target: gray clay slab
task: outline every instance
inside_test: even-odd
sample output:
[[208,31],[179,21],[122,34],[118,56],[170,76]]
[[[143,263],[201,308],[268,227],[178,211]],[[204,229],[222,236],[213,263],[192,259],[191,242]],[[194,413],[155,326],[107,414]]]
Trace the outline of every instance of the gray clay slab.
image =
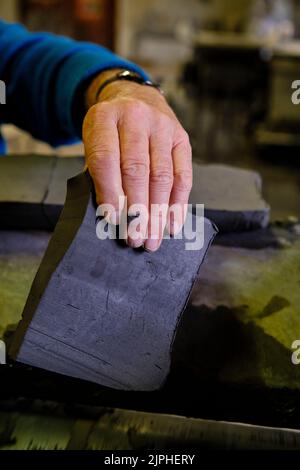
[[66,198],[67,180],[75,176],[83,170],[84,163],[84,159],[81,157],[57,157],[56,162],[54,167],[45,202],[46,205],[63,205]]
[[54,229],[62,210],[66,197],[67,180],[72,177],[73,177],[83,170],[84,160],[82,157],[70,157],[66,158],[58,157],[53,168],[51,180],[50,180],[47,193],[43,204],[44,212],[53,230]]
[[21,155],[17,156],[6,156],[0,157],[0,228],[10,229],[27,228],[40,229],[44,228],[47,223],[43,210],[43,202],[47,193],[52,171],[56,158],[54,157],[46,157],[42,158],[31,155]]
[[[0,158],[0,206],[1,228],[16,229],[38,229],[53,230],[57,222],[64,204],[66,195],[66,181],[81,171],[84,164],[83,157],[60,158],[35,155],[25,155],[23,156],[12,156]],[[205,204],[205,216],[215,222],[221,232],[229,232],[244,231],[267,227],[270,209],[261,196],[261,178],[257,173],[223,165],[201,165],[193,163],[194,183],[190,199],[191,203]]]
[[205,215],[217,225],[220,232],[230,232],[243,231],[267,227],[269,220],[270,208],[266,202],[262,199],[262,182],[259,174],[253,171],[241,169],[219,164],[205,165],[193,164],[194,181],[193,188],[190,197],[190,203],[195,204],[204,204],[205,208]]
[[82,170],[84,162],[83,157],[61,158],[51,156],[29,155],[4,156],[0,158],[0,228],[5,229],[24,229],[53,230],[56,224],[62,210],[66,195],[66,185],[67,179],[77,174]]
[[[96,235],[95,224],[95,210],[92,185],[89,175],[85,173],[69,180],[67,200],[63,211],[31,289],[23,314],[23,318],[16,332],[10,354],[19,361],[37,367],[98,383],[112,388],[128,390],[155,390],[162,386],[169,372],[172,347],[178,323],[187,303],[189,295],[209,246],[216,233],[215,227],[204,218],[204,244],[201,250],[189,251],[185,249],[186,239],[165,239],[160,250],[151,254],[141,250],[133,250],[114,240],[99,240]],[[188,218],[195,223],[196,217],[189,213]]]
[[20,155],[16,156],[6,156],[0,157],[0,173],[1,177],[0,192],[0,201],[7,202],[38,203],[42,202],[46,194],[51,177],[52,170],[55,164],[56,158],[51,156],[43,157],[32,155]]

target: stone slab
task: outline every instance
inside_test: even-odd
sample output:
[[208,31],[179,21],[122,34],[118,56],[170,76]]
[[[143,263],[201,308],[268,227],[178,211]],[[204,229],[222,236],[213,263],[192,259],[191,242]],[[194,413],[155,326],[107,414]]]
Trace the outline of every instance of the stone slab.
[[82,157],[74,157],[64,158],[58,157],[52,173],[51,180],[48,187],[48,191],[44,200],[44,204],[43,205],[45,214],[50,222],[51,227],[54,228],[58,220],[65,202],[66,196],[67,180],[76,175],[83,170],[84,160]]
[[83,157],[78,157],[62,158],[50,156],[28,155],[10,155],[0,158],[0,228],[14,230],[53,230],[56,224],[62,209],[65,200],[67,179],[77,174],[83,167]]
[[[12,156],[0,158],[0,227],[7,229],[29,229],[53,230],[56,224],[64,204],[66,195],[66,181],[82,170],[84,163],[83,157],[58,158],[34,155],[30,156]],[[261,191],[261,179],[257,173],[247,170],[243,170],[223,165],[200,165],[195,162],[193,166],[194,176],[194,184],[190,199],[191,204],[204,204],[206,217],[215,222],[220,232],[227,232],[246,231],[266,227],[269,220],[270,208],[262,198]]]
[[[191,290],[205,255],[216,232],[214,226],[204,218],[204,243],[201,250],[194,251],[186,249],[186,242],[190,243],[196,219],[191,213],[185,225],[184,238],[164,239],[161,249],[155,253],[148,253],[143,250],[133,250],[116,240],[98,240],[95,229],[96,213],[92,183],[88,174],[84,173],[70,180],[66,204],[31,289],[23,314],[23,318],[17,330],[11,351],[12,356],[23,363],[119,389],[134,390],[152,390],[160,388],[166,380],[170,368],[172,344],[181,315],[185,309]],[[197,235],[202,233],[202,227],[196,227]]]
[[270,208],[266,202],[262,199],[262,182],[259,174],[253,171],[236,168],[230,166],[217,164],[206,165],[194,164],[193,168],[194,176],[193,188],[190,197],[191,204],[204,204],[205,208],[205,215],[216,224],[220,232],[237,232],[251,230],[265,227],[269,224]]
[[51,178],[52,171],[56,161],[55,157],[46,157],[42,158],[31,155],[7,156],[0,158],[0,228],[5,229],[41,229],[48,228],[48,223],[43,210],[43,202],[46,196]]

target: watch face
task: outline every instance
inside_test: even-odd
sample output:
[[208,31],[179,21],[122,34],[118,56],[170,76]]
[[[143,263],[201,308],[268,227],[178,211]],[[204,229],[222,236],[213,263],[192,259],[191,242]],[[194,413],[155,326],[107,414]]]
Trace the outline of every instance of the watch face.
[[100,86],[96,96],[97,100],[102,91],[106,86],[107,85],[115,81],[120,80],[126,80],[138,83],[139,84],[150,86],[155,88],[162,94],[164,93],[163,92],[158,84],[153,82],[150,80],[146,80],[141,76],[137,73],[129,70],[124,70],[120,72],[119,72],[113,77],[110,78]]
[[119,76],[126,77],[130,76],[131,74],[131,72],[127,70],[120,72]]
[[119,77],[121,78],[135,80],[142,80],[142,79],[137,73],[126,70],[127,71],[124,71],[120,72]]

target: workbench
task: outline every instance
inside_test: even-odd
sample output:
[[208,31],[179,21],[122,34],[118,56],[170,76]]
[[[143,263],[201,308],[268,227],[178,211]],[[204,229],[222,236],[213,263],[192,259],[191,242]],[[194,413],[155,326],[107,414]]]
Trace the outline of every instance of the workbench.
[[[0,447],[65,446],[64,426],[70,426],[70,417],[51,416],[53,440],[42,443],[38,437],[45,407],[62,408],[80,417],[80,408],[86,409],[84,416],[95,413],[98,418],[106,407],[150,412],[249,423],[254,425],[300,428],[300,366],[291,364],[291,344],[300,337],[300,239],[297,236],[287,248],[268,247],[260,250],[213,245],[202,268],[201,276],[192,293],[188,314],[185,317],[176,340],[173,370],[170,379],[162,391],[151,393],[120,392],[17,364],[0,365],[2,416],[13,437],[16,423],[18,442],[7,444],[7,433],[0,434]],[[0,232],[0,335],[8,339],[19,320],[33,279],[51,235],[49,232]],[[109,419],[101,424],[107,448],[114,444],[116,430]],[[32,435],[31,445],[22,434],[28,422]],[[171,440],[176,436],[176,427],[168,426],[166,432]],[[220,438],[208,437],[217,446],[220,446]],[[190,426],[190,420],[183,420],[182,427]],[[137,420],[146,418],[138,413],[134,415]],[[126,425],[118,432],[127,434]],[[107,435],[112,426],[114,430],[109,438]],[[124,421],[127,412],[120,412]],[[75,425],[84,429],[84,423]],[[101,413],[97,415],[96,410],[101,407]],[[172,418],[165,416],[166,423]],[[155,438],[162,439],[159,432]]]
[[[250,232],[218,235],[204,262],[174,343],[171,373],[163,389],[157,392],[124,392],[105,388],[98,385],[26,366],[8,360],[8,365],[0,365],[0,449],[54,448],[73,449],[136,449],[148,447],[163,448],[180,443],[186,447],[241,448],[300,448],[300,366],[292,362],[293,342],[300,339],[300,230],[296,218],[284,224],[273,219],[270,227]],[[33,280],[51,236],[51,231],[0,230],[0,338],[9,343],[19,321]],[[276,193],[267,185],[267,196]],[[55,209],[56,201],[50,202]]]

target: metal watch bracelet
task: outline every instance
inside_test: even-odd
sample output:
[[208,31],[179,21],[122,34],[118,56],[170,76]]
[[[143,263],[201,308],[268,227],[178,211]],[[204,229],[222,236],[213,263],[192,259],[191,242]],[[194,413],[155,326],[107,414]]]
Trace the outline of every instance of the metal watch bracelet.
[[121,80],[130,81],[143,85],[152,87],[156,89],[163,95],[163,91],[158,83],[150,81],[151,80],[146,80],[136,73],[128,70],[124,70],[122,71],[117,73],[103,82],[97,91],[95,98],[96,102],[98,100],[101,93],[104,89],[104,88],[110,84]]

